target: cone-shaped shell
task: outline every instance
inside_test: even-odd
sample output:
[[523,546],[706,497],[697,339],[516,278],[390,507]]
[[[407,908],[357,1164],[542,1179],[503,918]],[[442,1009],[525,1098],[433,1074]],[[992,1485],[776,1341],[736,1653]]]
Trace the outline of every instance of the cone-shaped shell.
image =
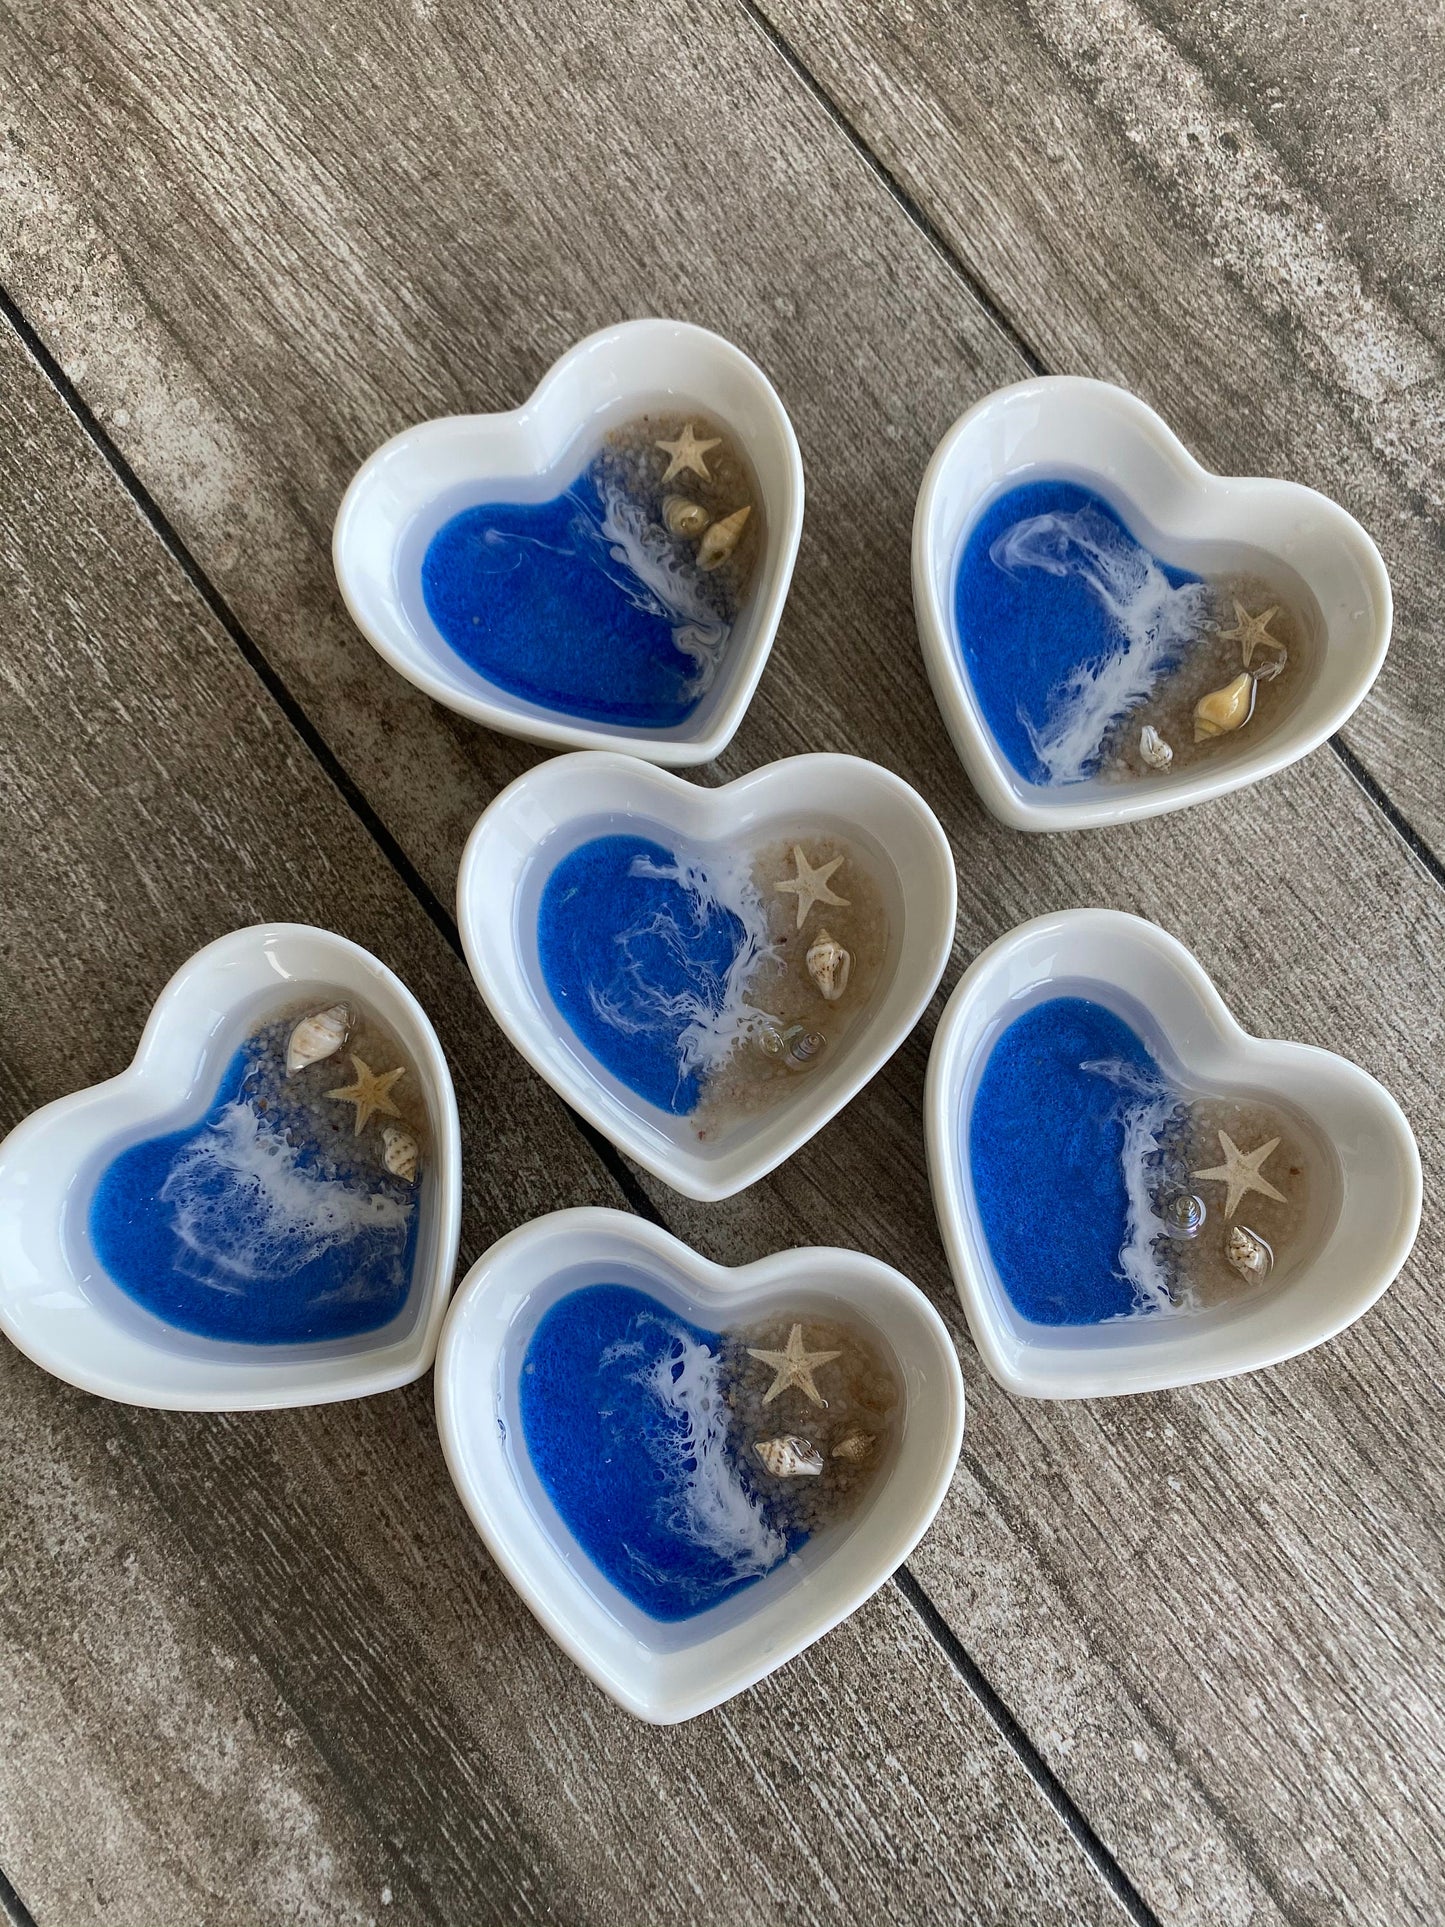
[[411,1134],[392,1125],[383,1129],[383,1162],[388,1172],[408,1183],[414,1183],[417,1177],[419,1154],[419,1147]]
[[837,1001],[846,991],[851,971],[851,953],[825,930],[821,930],[806,954],[806,965],[810,976],[823,997],[830,1002]]
[[1246,672],[1242,672],[1230,683],[1200,698],[1194,709],[1194,733],[1196,742],[1201,742],[1238,729],[1248,720],[1253,708],[1254,692],[1254,678]]
[[716,569],[731,555],[741,537],[744,525],[751,513],[751,505],[746,505],[731,515],[716,522],[707,530],[699,546],[697,557],[699,567],[706,572]]
[[286,1072],[289,1077],[309,1065],[332,1056],[343,1046],[351,1026],[351,1014],[345,1005],[339,1003],[323,1010],[310,1014],[295,1025],[289,1038],[286,1057]]
[[780,1437],[755,1442],[753,1450],[767,1472],[775,1477],[816,1476],[823,1471],[823,1459],[818,1449],[807,1440],[795,1435],[785,1435]]
[[864,1433],[855,1433],[846,1437],[833,1447],[831,1457],[857,1462],[867,1458],[872,1451],[875,1442],[872,1436]]
[[1242,1226],[1236,1225],[1231,1227],[1226,1240],[1225,1254],[1232,1267],[1248,1280],[1257,1281],[1268,1275],[1272,1265],[1272,1254],[1268,1245],[1255,1234]]

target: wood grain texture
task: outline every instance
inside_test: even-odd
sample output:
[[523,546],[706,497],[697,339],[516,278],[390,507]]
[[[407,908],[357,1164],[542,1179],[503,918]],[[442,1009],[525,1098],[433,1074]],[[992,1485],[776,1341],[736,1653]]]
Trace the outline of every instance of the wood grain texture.
[[1150,400],[1207,465],[1229,473],[1284,474],[1335,495],[1379,541],[1394,582],[1397,621],[1386,669],[1344,735],[1437,854],[1445,854],[1445,787],[1438,770],[1445,701],[1439,673],[1438,584],[1445,569],[1445,357],[1440,328],[1445,246],[1439,131],[1445,60],[1436,17],[1406,9],[1381,19],[1348,0],[1308,5],[1181,4],[1178,0],[991,0],[960,10],[937,0],[763,0],[762,10],[1049,371],[1117,380]]
[[[1119,1906],[916,1614],[891,1589],[777,1681],[678,1731],[647,1729],[610,1706],[543,1635],[484,1554],[448,1484],[426,1384],[371,1401],[272,1415],[202,1416],[137,1412],[76,1393],[0,1348],[0,1861],[41,1927],[262,1921],[533,1922],[855,1920],[1109,1921]],[[7,1013],[0,1129],[32,1105],[121,1066],[161,979],[198,942],[262,915],[318,921],[361,938],[398,967],[436,1018],[457,1082],[468,1146],[465,1251],[550,1204],[619,1199],[557,1102],[498,1041],[457,959],[370,843],[38,372],[6,335],[0,349],[0,729],[14,754],[5,785],[3,1003]]]
[[[1391,1083],[1421,1130],[1433,1185],[1443,1160],[1436,1083],[1445,959],[1439,892],[1327,753],[1256,792],[1118,835],[1024,840],[982,817],[942,734],[918,661],[906,576],[911,501],[930,448],[960,407],[1022,369],[1016,353],[747,17],[721,4],[676,12],[568,10],[566,33],[484,8],[313,12],[301,5],[152,17],[133,7],[22,8],[7,48],[15,71],[6,270],[30,317],[419,868],[444,898],[474,812],[530,755],[429,706],[380,666],[340,617],[324,544],[349,469],[384,434],[428,412],[517,402],[567,341],[621,312],[678,311],[741,339],[779,381],[801,435],[811,492],[796,586],[762,690],[721,774],[804,748],[852,748],[898,767],[940,810],[960,860],[960,962],[1021,917],[1077,901],[1112,903],[1154,916],[1194,945],[1247,1024],[1344,1049]],[[987,1385],[965,1346],[972,1404],[963,1475],[915,1569],[1069,1791],[1161,1916],[1188,1922],[1425,1921],[1445,1863],[1430,1787],[1443,1758],[1436,1659],[1443,1582],[1428,1530],[1445,1477],[1431,1422],[1440,1232],[1433,1216],[1415,1265],[1363,1328],[1314,1358],[1232,1387],[1084,1408],[1016,1405]],[[653,1191],[667,1222],[712,1255],[733,1262],[797,1241],[849,1242],[892,1259],[952,1307],[922,1175],[919,1102],[930,1020],[867,1093],[769,1183],[707,1211]],[[1165,294],[1153,326],[1191,324]],[[1221,400],[1247,406],[1247,377]]]

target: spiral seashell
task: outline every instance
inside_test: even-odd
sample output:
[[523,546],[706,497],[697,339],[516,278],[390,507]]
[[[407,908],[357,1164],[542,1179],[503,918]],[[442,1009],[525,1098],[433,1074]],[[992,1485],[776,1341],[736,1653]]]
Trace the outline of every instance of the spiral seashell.
[[777,1438],[755,1441],[753,1450],[767,1472],[774,1477],[817,1476],[823,1472],[823,1458],[817,1448],[806,1439],[795,1435],[784,1435]]
[[806,953],[806,965],[810,976],[826,1001],[835,1002],[845,993],[851,972],[851,953],[825,930],[821,930]]
[[1153,1200],[1154,1210],[1169,1236],[1191,1240],[1198,1235],[1205,1221],[1206,1208],[1202,1200],[1183,1185],[1172,1185],[1164,1188]]
[[707,530],[698,548],[697,557],[698,567],[704,571],[711,571],[719,567],[732,553],[740,540],[744,525],[751,513],[751,505],[746,505],[731,515],[714,523]]
[[1139,756],[1146,766],[1157,771],[1167,770],[1172,764],[1174,753],[1171,746],[1153,725],[1145,725],[1141,731],[1139,743]]
[[662,505],[663,520],[670,533],[681,538],[691,539],[701,536],[711,519],[708,511],[700,504],[682,495],[670,494],[664,498]]
[[792,1068],[805,1068],[823,1051],[827,1040],[825,1034],[820,1031],[804,1031],[800,1027],[795,1027],[801,1034],[792,1036],[786,1047],[784,1054],[785,1062]]
[[346,1005],[339,1003],[303,1018],[295,1025],[288,1041],[286,1057],[286,1073],[288,1077],[313,1063],[324,1060],[337,1052],[344,1044],[352,1025],[352,1016]]
[[845,1438],[833,1447],[831,1456],[851,1462],[859,1462],[871,1455],[875,1442],[873,1436],[863,1433],[854,1433]]
[[1240,728],[1249,719],[1253,707],[1255,683],[1249,672],[1242,672],[1230,683],[1200,698],[1194,708],[1194,737],[1197,744]]
[[1225,1245],[1225,1256],[1233,1268],[1243,1277],[1253,1282],[1258,1282],[1267,1276],[1272,1267],[1273,1255],[1268,1245],[1253,1232],[1242,1226],[1235,1225],[1230,1228]]
[[419,1160],[419,1148],[415,1140],[409,1133],[394,1126],[389,1126],[383,1129],[383,1163],[388,1172],[409,1184],[416,1182]]

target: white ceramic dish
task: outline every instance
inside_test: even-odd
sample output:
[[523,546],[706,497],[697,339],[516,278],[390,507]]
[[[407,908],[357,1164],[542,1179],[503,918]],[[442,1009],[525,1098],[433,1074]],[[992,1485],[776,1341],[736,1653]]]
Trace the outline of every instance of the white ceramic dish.
[[[626,1213],[588,1207],[547,1215],[502,1238],[468,1273],[448,1315],[436,1367],[437,1417],[446,1460],[468,1512],[497,1562],[550,1635],[613,1699],[642,1719],[669,1724],[704,1712],[776,1670],[862,1604],[915,1548],[945,1496],[960,1449],[964,1416],[963,1382],[948,1330],[921,1292],[891,1267],[852,1251],[808,1248],[779,1253],[735,1271],[706,1261],[666,1232]],[[589,1283],[615,1281],[619,1274],[711,1328],[787,1308],[844,1309],[873,1328],[897,1362],[905,1393],[905,1420],[898,1444],[856,1512],[761,1580],[690,1620],[666,1624],[650,1619],[615,1589],[573,1539],[528,1462],[507,1363],[517,1366],[539,1317],[565,1292]]]
[[[727,1197],[754,1182],[787,1158],[851,1099],[907,1037],[933,994],[951,952],[956,910],[956,879],[948,840],[928,806],[902,779],[872,763],[841,755],[810,755],[782,760],[718,789],[706,789],[623,756],[596,753],[557,758],[516,779],[484,812],[467,843],[458,879],[458,915],[466,955],[481,993],[505,1034],[563,1098],[645,1169],[687,1196],[706,1201]],[[554,1006],[537,961],[536,909],[542,886],[557,861],[585,838],[623,826],[640,834],[659,827],[703,843],[779,837],[833,826],[861,842],[895,884],[889,958],[869,1014],[845,1038],[832,1058],[805,1076],[788,1100],[704,1144],[691,1124],[638,1097],[592,1057]]]
[[[19,1124],[0,1145],[0,1330],[37,1365],[87,1391],[131,1404],[168,1409],[235,1410],[307,1405],[380,1392],[416,1380],[431,1366],[455,1265],[460,1219],[460,1145],[457,1109],[447,1063],[428,1018],[402,982],[370,953],[337,935],[307,926],[276,924],[238,930],[206,946],[183,965],[156,999],[131,1066],[102,1084],[50,1103]],[[206,1111],[229,1057],[258,1016],[285,999],[291,983],[301,990],[317,985],[360,998],[393,1030],[425,1082],[433,1148],[421,1178],[421,1221],[411,1293],[399,1317],[374,1333],[312,1344],[252,1345],[206,1339],[169,1326],[132,1300],[104,1273],[89,1242],[89,1199],[106,1164],[129,1143],[188,1125]]]
[[[407,429],[377,450],[356,474],[340,506],[332,542],[336,575],[352,618],[377,651],[409,681],[458,712],[513,736],[565,748],[611,748],[671,766],[699,765],[718,756],[737,730],[766,663],[789,587],[802,526],[804,490],[800,452],[789,418],[767,377],[743,352],[716,334],[679,321],[645,319],[618,324],[582,340],[556,362],[521,408],[502,413],[441,418]],[[719,675],[689,718],[676,727],[644,731],[594,722],[518,698],[476,672],[449,647],[427,613],[421,589],[421,563],[431,538],[452,515],[487,500],[544,500],[565,486],[608,430],[649,409],[692,407],[725,422],[752,463],[766,515],[766,545],[746,607],[735,625]]]
[[[1393,615],[1389,580],[1375,543],[1347,511],[1314,490],[1280,479],[1219,477],[1200,465],[1156,413],[1131,393],[1099,381],[1049,376],[995,391],[965,413],[940,442],[926,472],[915,511],[912,553],[915,614],[928,673],[942,716],[970,778],[989,811],[1012,827],[1028,830],[1067,830],[1138,820],[1227,793],[1284,768],[1316,747],[1343,724],[1368,692],[1385,657]],[[1260,570],[1299,586],[1302,606],[1316,606],[1323,632],[1320,660],[1301,705],[1252,745],[1243,738],[1216,761],[1144,780],[1047,786],[1027,782],[1013,768],[994,738],[972,689],[957,636],[953,594],[960,557],[972,526],[998,495],[1027,481],[1055,477],[1082,482],[1109,501],[1138,539],[1166,562],[1207,574]]]
[[[945,1248],[976,1345],[993,1377],[1017,1395],[1063,1398],[1150,1391],[1246,1372],[1291,1358],[1347,1328],[1385,1291],[1409,1255],[1421,1211],[1421,1161],[1408,1122],[1390,1094],[1356,1065],[1319,1048],[1251,1037],[1237,1024],[1197,960],[1182,944],[1149,922],[1111,910],[1079,909],[1042,917],[1016,928],[980,955],[953,993],[936,1034],[927,1077],[926,1116],[930,1177]],[[1117,1319],[1089,1327],[1048,1327],[1020,1318],[1003,1290],[980,1226],[970,1171],[969,1116],[979,1075],[999,1031],[1053,985],[1109,1002],[1109,986],[1156,1027],[1185,1071],[1205,1086],[1281,1099],[1311,1121],[1337,1161],[1338,1212],[1321,1245],[1297,1273],[1229,1305],[1172,1316]]]

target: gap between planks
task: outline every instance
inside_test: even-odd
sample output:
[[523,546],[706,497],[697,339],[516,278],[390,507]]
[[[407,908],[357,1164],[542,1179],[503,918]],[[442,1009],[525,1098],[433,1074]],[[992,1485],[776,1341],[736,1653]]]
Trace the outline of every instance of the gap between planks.
[[[457,957],[465,963],[458,925],[203,569],[8,291],[0,285],[0,313],[114,475],[171,559],[261,682],[263,687]],[[907,1566],[894,1573],[893,1584],[969,1690],[1100,1879],[1135,1927],[1161,1927],[1160,1922],[1073,1800]],[[617,1184],[634,1212],[665,1231],[671,1228],[615,1146],[559,1098],[564,1113]],[[0,1922],[6,1927],[37,1926],[0,1867]]]
[[[927,212],[877,154],[825,86],[805,64],[786,37],[753,0],[737,0],[740,7],[758,33],[805,88],[903,214],[915,226],[1032,373],[1045,378],[1055,372],[1015,322],[965,263]],[[1338,734],[1326,742],[1351,777],[1432,880],[1445,889],[1445,865],[1383,787]]]

